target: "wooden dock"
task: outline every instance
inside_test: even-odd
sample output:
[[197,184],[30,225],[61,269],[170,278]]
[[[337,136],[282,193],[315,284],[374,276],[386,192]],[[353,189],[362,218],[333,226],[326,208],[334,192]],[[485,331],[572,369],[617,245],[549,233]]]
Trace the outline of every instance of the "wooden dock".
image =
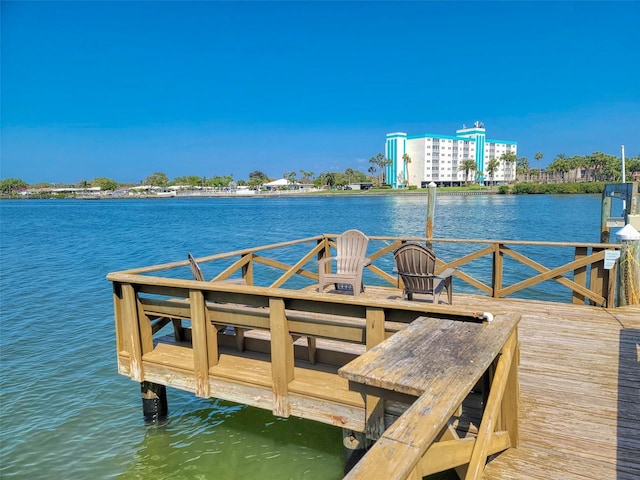
[[[459,270],[458,276],[494,297],[454,293],[454,305],[434,305],[430,299],[403,300],[393,275],[373,263],[369,268],[392,286],[368,286],[361,296],[332,292],[319,294],[312,284],[303,289],[285,289],[280,286],[295,275],[317,281],[317,274],[306,267],[331,248],[327,237],[314,237],[275,246],[313,245],[303,257],[290,265],[260,256],[272,246],[213,256],[208,259],[226,259],[239,256],[210,282],[153,276],[147,274],[186,266],[183,262],[108,274],[113,283],[118,370],[135,381],[184,389],[202,397],[216,397],[271,410],[277,416],[293,415],[335,425],[379,440],[349,474],[348,479],[372,479],[371,472],[385,471],[385,480],[416,478],[455,467],[460,478],[511,479],[636,479],[640,468],[640,307],[605,308],[584,303],[610,304],[615,285],[602,267],[604,246],[595,245],[589,258],[583,245],[576,246],[576,254],[565,266],[548,268],[505,249],[502,241],[480,252],[494,255],[494,285],[485,285]],[[551,280],[575,291],[572,304],[501,298],[524,285]],[[540,272],[536,277],[512,286],[502,286],[503,254],[516,256]],[[262,264],[282,271],[266,287],[255,285],[256,268]],[[483,335],[476,316],[487,311],[500,320],[491,324],[497,335]],[[400,363],[392,373],[381,362],[377,352],[389,353]],[[399,332],[405,332],[415,347],[405,360]],[[395,240],[371,256],[374,262],[400,244]],[[442,362],[439,369],[427,368],[418,376],[421,362]],[[419,347],[421,335],[442,353]],[[483,408],[478,408],[477,392],[484,378]],[[224,282],[240,270],[243,282]],[[458,267],[479,253],[451,263]],[[445,331],[460,322],[470,327]],[[434,340],[443,333],[451,335],[447,341]],[[573,268],[573,282],[562,274]],[[402,456],[402,468],[392,468]],[[472,355],[466,349],[480,345]]]
[[505,309],[520,312],[519,337],[521,344],[521,362],[519,368],[520,391],[519,446],[504,452],[488,463],[483,478],[492,480],[521,479],[594,479],[632,480],[640,478],[640,306],[609,310],[572,305],[516,300],[498,301],[488,298],[456,296],[456,301],[491,310]]
[[[519,382],[520,386],[519,409],[519,442],[517,448],[512,448],[498,455],[487,464],[482,478],[486,480],[547,480],[552,479],[575,480],[637,480],[640,476],[640,306],[609,309],[577,305],[515,299],[496,299],[474,295],[455,294],[455,308],[474,311],[509,312],[522,314],[518,327],[520,347]],[[379,289],[369,288],[365,295],[382,295]]]

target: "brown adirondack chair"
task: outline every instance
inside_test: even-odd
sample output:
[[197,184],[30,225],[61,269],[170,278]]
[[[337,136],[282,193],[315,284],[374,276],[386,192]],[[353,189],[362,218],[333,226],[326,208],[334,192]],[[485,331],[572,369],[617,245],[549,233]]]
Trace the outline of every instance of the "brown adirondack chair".
[[[327,284],[334,284],[337,290],[347,290],[349,286],[355,296],[365,290],[362,280],[364,267],[371,261],[366,257],[366,252],[368,244],[368,237],[358,230],[353,229],[343,232],[337,239],[337,247],[336,256],[322,259],[318,262],[319,282],[319,292],[322,292]],[[335,272],[332,268],[335,263]]]
[[409,300],[413,300],[413,294],[416,293],[432,295],[434,303],[439,303],[439,296],[442,290],[446,289],[449,304],[452,304],[452,280],[455,269],[450,268],[446,269],[438,274],[434,274],[436,262],[436,257],[433,251],[420,244],[412,243],[406,243],[394,251],[394,257],[398,274],[403,284],[403,296]]

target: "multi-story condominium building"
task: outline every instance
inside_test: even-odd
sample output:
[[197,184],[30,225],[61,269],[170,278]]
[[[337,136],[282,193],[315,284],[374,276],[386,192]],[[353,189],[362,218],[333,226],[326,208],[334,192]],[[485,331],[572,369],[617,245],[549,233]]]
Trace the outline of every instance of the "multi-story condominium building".
[[[402,132],[390,133],[386,135],[385,157],[391,161],[386,170],[387,183],[396,188],[406,185],[425,187],[431,182],[435,182],[438,186],[461,185],[467,181],[466,172],[460,169],[464,159],[474,159],[476,167],[476,171],[469,171],[469,181],[484,184],[503,184],[515,180],[516,166],[515,162],[505,162],[500,159],[506,153],[517,155],[517,142],[511,141],[487,139],[484,126],[481,122],[475,122],[473,127],[468,128],[464,124],[462,129],[456,130],[456,136],[426,134],[409,136]],[[492,158],[500,162],[492,177],[488,172],[488,165]]]

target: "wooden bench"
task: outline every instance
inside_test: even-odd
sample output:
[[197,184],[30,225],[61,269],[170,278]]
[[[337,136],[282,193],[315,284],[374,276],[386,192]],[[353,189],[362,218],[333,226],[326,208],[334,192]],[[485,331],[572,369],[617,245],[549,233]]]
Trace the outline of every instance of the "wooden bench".
[[[368,331],[371,320],[351,315],[303,310],[298,304],[282,309],[284,302],[276,302],[276,311],[270,302],[269,307],[207,301],[201,304],[200,332],[210,329],[206,334],[208,353],[199,361],[194,346],[196,336],[191,299],[173,298],[162,299],[140,296],[138,300],[139,314],[160,326],[145,327],[152,335],[170,320],[189,321],[179,337],[154,337],[152,345],[146,340],[142,360],[145,380],[179,387],[205,397],[211,396],[272,410],[278,416],[295,415],[358,431],[363,431],[365,402],[362,395],[349,389],[348,381],[336,375],[338,368],[365,352],[372,336]],[[407,325],[399,322],[376,322],[375,338],[380,341]],[[243,348],[235,348],[239,328],[243,330]]]
[[[487,456],[516,445],[518,437],[517,414],[518,383],[517,378],[517,326],[520,314],[497,315],[490,323],[476,323],[430,318],[420,318],[398,333],[340,369],[339,374],[350,381],[350,389],[372,396],[391,399],[412,397],[417,399],[405,413],[383,433],[377,442],[345,478],[350,480],[359,479],[382,478],[387,480],[416,478],[458,467],[467,479],[478,478],[482,475]],[[476,438],[459,438],[448,422],[481,378],[491,367],[493,377],[483,415]],[[367,419],[367,423],[376,423],[375,419]]]

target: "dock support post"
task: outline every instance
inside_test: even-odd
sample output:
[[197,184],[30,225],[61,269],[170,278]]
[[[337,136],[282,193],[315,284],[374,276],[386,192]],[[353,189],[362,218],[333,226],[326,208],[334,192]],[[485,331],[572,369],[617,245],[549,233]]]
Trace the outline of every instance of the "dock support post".
[[168,407],[166,395],[166,386],[146,381],[140,383],[144,419],[148,422],[157,422],[166,418],[168,413]]
[[436,189],[437,185],[433,182],[428,183],[428,200],[427,207],[426,230],[426,236],[427,240],[426,244],[427,248],[432,248],[432,242],[430,241],[433,237],[434,214],[435,210],[436,193]]
[[344,467],[344,474],[346,475],[358,462],[362,458],[366,452],[366,444],[367,440],[363,432],[357,432],[346,429],[342,429],[343,437]]
[[608,218],[611,216],[611,212],[612,202],[610,197],[605,196],[603,195],[601,206],[601,224],[600,243],[610,243],[610,228],[607,223]]

